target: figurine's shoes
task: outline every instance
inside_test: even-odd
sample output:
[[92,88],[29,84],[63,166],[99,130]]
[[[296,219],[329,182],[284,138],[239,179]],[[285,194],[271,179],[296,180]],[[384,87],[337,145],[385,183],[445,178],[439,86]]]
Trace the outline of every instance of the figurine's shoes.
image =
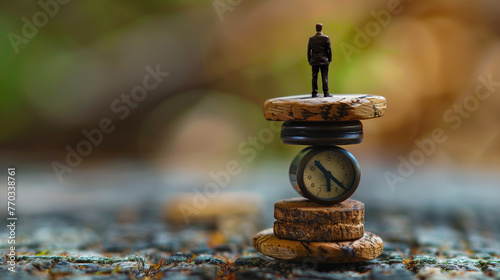
[[332,95],[328,93],[326,93],[325,92],[324,97],[332,97]]
[[318,95],[317,93],[312,93],[312,97],[314,98],[319,96]]

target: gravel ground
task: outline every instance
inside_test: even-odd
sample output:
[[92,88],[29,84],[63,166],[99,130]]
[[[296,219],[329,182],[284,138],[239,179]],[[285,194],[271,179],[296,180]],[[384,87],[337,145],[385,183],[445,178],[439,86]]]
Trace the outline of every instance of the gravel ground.
[[[133,180],[120,178],[120,182],[128,181],[128,185],[120,188],[118,182],[108,181],[109,189],[81,189],[77,187],[52,185],[36,175],[26,176],[23,182],[23,190],[19,189],[19,219],[16,225],[16,273],[9,271],[8,255],[10,251],[7,242],[8,231],[5,226],[0,232],[0,279],[246,279],[450,279],[500,279],[500,205],[498,201],[498,181],[496,177],[450,173],[436,175],[432,172],[416,174],[394,193],[383,187],[382,169],[369,171],[354,198],[364,201],[366,206],[365,229],[378,234],[384,239],[384,252],[378,259],[369,262],[345,264],[317,264],[312,260],[300,263],[277,261],[259,254],[251,245],[251,238],[256,231],[272,226],[272,202],[295,195],[290,187],[268,188],[256,188],[254,192],[263,194],[262,205],[244,215],[234,215],[224,220],[180,225],[164,221],[161,205],[174,194],[171,189],[153,187],[165,183],[162,176],[148,176],[149,180],[139,191],[135,184],[141,181],[142,171],[134,169]],[[61,209],[62,205],[71,204],[73,197],[90,192],[102,198],[113,197],[109,200],[98,200]],[[251,185],[282,184],[280,175],[254,179]],[[25,198],[40,194],[40,200],[47,204],[42,209],[40,201],[31,203]],[[428,183],[437,181],[449,191],[434,190],[435,186]],[[484,183],[469,187],[479,176]],[[439,198],[440,192],[452,196]],[[250,181],[241,180],[241,185],[247,185]],[[368,183],[379,187],[368,188]]]

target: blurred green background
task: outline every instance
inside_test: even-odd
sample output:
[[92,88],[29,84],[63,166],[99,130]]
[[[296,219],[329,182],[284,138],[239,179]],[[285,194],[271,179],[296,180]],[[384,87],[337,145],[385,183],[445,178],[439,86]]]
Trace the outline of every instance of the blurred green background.
[[[267,98],[310,93],[310,68],[306,60],[307,37],[314,35],[314,24],[321,22],[332,41],[333,61],[329,69],[331,93],[362,93],[386,96],[388,106],[387,113],[383,118],[365,121],[365,139],[362,144],[347,147],[366,165],[384,163],[395,173],[401,157],[407,157],[416,149],[415,140],[428,138],[434,129],[442,128],[448,139],[424,160],[426,165],[434,163],[446,167],[496,171],[500,165],[500,4],[497,0],[375,1],[250,1],[246,0],[186,1],[96,1],[19,0],[0,2],[0,28],[2,36],[0,51],[0,152],[2,164],[30,168],[47,175],[56,185],[58,181],[54,169],[54,162],[67,165],[68,148],[76,150],[79,144],[87,139],[82,130],[98,129],[102,119],[109,119],[115,129],[103,135],[102,142],[92,148],[63,178],[88,177],[81,172],[95,167],[104,172],[111,162],[140,162],[159,173],[177,170],[206,177],[210,170],[223,170],[228,161],[235,160],[255,167],[274,160],[289,162],[301,147],[281,145],[278,132],[265,143],[258,138],[271,125],[263,118],[262,105]],[[127,105],[124,99],[148,74],[148,67],[170,73],[155,88],[148,91],[144,99],[118,113],[113,104]],[[487,99],[473,101],[477,87],[482,84],[479,77],[492,81]],[[257,138],[258,144],[251,145],[252,136]],[[281,176],[286,181],[286,166]]]

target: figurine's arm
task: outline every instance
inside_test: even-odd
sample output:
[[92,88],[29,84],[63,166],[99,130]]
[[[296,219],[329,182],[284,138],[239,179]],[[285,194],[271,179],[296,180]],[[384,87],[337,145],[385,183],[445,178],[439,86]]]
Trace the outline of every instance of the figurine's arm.
[[310,62],[311,58],[311,52],[312,50],[310,44],[311,46],[311,40],[310,38],[308,42],[307,53],[307,61]]
[[328,61],[331,62],[332,60],[332,56],[331,43],[329,38],[328,37],[327,44],[327,49]]

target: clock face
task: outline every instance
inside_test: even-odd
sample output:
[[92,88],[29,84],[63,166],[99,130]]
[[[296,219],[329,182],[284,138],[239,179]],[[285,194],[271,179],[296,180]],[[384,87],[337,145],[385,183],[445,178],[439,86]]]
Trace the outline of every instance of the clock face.
[[296,167],[296,180],[292,180],[292,184],[296,184],[295,188],[304,196],[315,202],[326,204],[331,204],[338,203],[350,197],[357,187],[360,176],[358,163],[352,155],[347,151],[339,147],[331,146],[332,147],[316,148],[310,147],[305,149],[297,156],[296,160],[299,161]]
[[319,198],[330,199],[337,197],[348,191],[353,184],[355,178],[354,169],[350,160],[343,154],[330,150],[326,150],[315,155],[307,162],[303,172],[303,179],[305,187],[315,196]]

